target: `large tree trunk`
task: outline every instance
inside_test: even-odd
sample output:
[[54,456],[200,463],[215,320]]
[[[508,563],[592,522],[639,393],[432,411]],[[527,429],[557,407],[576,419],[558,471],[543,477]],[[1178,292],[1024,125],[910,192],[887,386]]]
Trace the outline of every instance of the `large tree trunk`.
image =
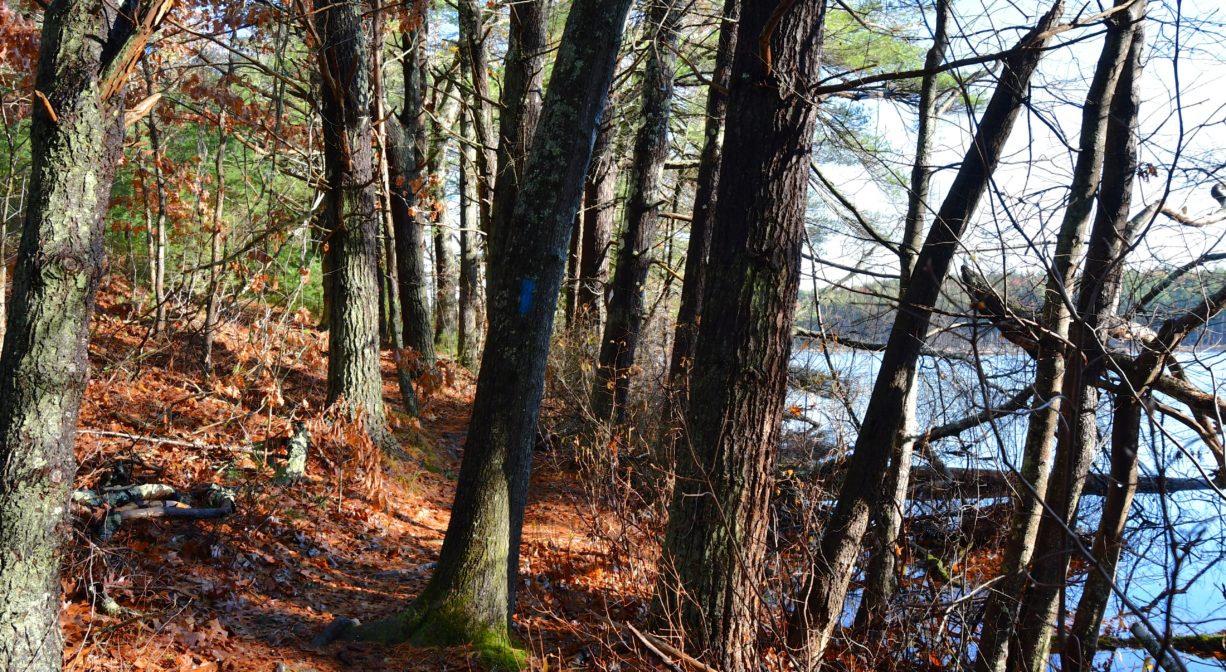
[[963,232],[989,182],[1020,109],[1026,98],[1029,81],[1040,59],[1047,32],[1055,24],[1064,6],[1059,0],[1005,60],[1000,81],[981,118],[976,135],[931,228],[914,268],[922,269],[913,274],[897,314],[851,460],[851,465],[832,516],[825,529],[812,573],[805,582],[789,622],[788,642],[811,664],[820,659],[842,612],[843,603],[871,512],[881,506],[882,481],[894,446],[899,442],[917,366],[936,301]]
[[429,209],[420,196],[427,193],[428,167],[425,99],[426,95],[426,43],[428,36],[428,12],[423,10],[416,28],[401,35],[401,46],[405,53],[403,65],[405,99],[403,108],[397,118],[390,118],[385,122],[396,259],[396,272],[404,345],[417,351],[426,367],[433,367],[436,358],[430,313],[423,251],[426,222],[429,218]]
[[[913,456],[918,388],[914,380],[909,384],[910,394],[903,407],[902,431],[894,447],[884,489],[890,498],[878,510],[870,536],[871,555],[866,574],[863,595],[855,621],[857,627],[866,628],[879,636],[881,621],[896,587],[896,550],[903,524]],[[916,150],[910,181],[902,242],[899,248],[899,298],[905,296],[918,256],[925,227],[929,187],[932,170],[930,166],[933,137],[938,119],[937,100],[938,67],[942,63],[948,42],[947,27],[950,10],[950,0],[938,0],[933,43],[925,57],[925,74],[921,81]]]
[[597,120],[609,87],[630,0],[576,0],[571,9],[556,61],[537,136],[534,140],[506,243],[506,263],[496,267],[490,297],[490,332],[479,374],[470,432],[467,439],[451,517],[436,571],[426,588],[405,613],[391,620],[357,629],[351,637],[392,640],[411,639],[421,644],[478,643],[486,655],[510,663],[509,617],[518,565],[518,540],[527,498],[533,439],[542,396],[546,361],[563,273],[570,229],[578,206]]
[[462,366],[473,368],[478,362],[483,321],[481,307],[480,267],[481,259],[479,198],[478,151],[474,145],[472,116],[478,112],[475,108],[470,107],[461,112],[461,129],[459,175],[460,203],[460,221],[459,328],[457,346],[457,359]]
[[1130,245],[1129,213],[1137,156],[1136,124],[1139,104],[1138,85],[1143,37],[1139,22],[1144,15],[1144,3],[1137,3],[1116,20],[1133,26],[1127,60],[1110,101],[1101,183],[1097,200],[1098,205],[1090,236],[1070,337],[1077,350],[1068,359],[1062,387],[1066,398],[1061,408],[1056,455],[1036,545],[1045,551],[1034,558],[1029,573],[1030,584],[1022,603],[1016,660],[1010,662],[1009,669],[1045,670],[1060,593],[1064,589],[1073,546],[1068,532],[1075,524],[1082,489],[1097,446],[1096,412],[1098,395],[1092,385],[1107,368],[1109,359],[1095,330],[1116,310],[1123,276],[1123,259]]
[[658,224],[658,212],[663,200],[661,180],[668,149],[668,129],[674,86],[678,26],[684,10],[672,0],[653,0],[647,12],[646,23],[654,33],[644,70],[642,86],[642,110],[643,124],[636,135],[625,223],[613,278],[607,320],[601,341],[599,364],[592,391],[592,408],[598,418],[621,422],[624,418],[637,347],[645,315],[645,290]]
[[0,596],[0,669],[49,672],[62,668],[62,645],[59,627],[59,545],[76,467],[73,449],[75,427],[88,372],[88,325],[102,268],[104,219],[123,136],[123,85],[170,2],[126,3],[122,12],[107,12],[100,3],[59,0],[46,6],[35,89],[40,97],[33,107],[31,133],[32,166],[23,230],[13,282],[12,301],[0,363]]
[[725,0],[723,10],[715,63],[707,95],[704,132],[704,144],[700,158],[680,302],[675,326],[669,373],[669,391],[663,416],[664,426],[670,428],[670,434],[664,438],[668,448],[679,434],[675,431],[683,419],[687,409],[689,371],[693,363],[705,286],[705,269],[710,247],[723,151],[723,129],[728,103],[728,91],[732,62],[736,47],[741,1]]
[[1079,258],[1101,178],[1104,146],[1109,109],[1128,52],[1132,27],[1128,16],[1108,20],[1108,31],[1083,108],[1078,156],[1073,175],[1069,199],[1060,228],[1046,286],[1042,322],[1048,333],[1045,338],[1037,338],[1037,368],[1031,410],[1019,476],[1031,487],[1023,490],[1012,523],[1001,571],[1001,579],[989,595],[982,623],[978,656],[975,663],[976,672],[1004,672],[1010,641],[1016,628],[1021,595],[1026,583],[1026,570],[1033,554],[1052,462],[1052,448],[1063,399],[1061,393],[1067,353],[1064,344],[1069,334],[1070,316],[1064,297],[1072,294]]
[[760,598],[774,458],[779,435],[790,360],[794,306],[798,294],[808,170],[818,109],[809,97],[784,93],[809,89],[818,81],[825,11],[824,0],[798,0],[779,19],[777,3],[745,3],[740,20],[741,35],[765,35],[774,63],[763,62],[758,39],[739,40],[731,74],[723,173],[737,172],[738,179],[720,181],[706,281],[707,291],[691,379],[692,398],[687,416],[686,435],[678,444],[678,477],[671,505],[660,576],[652,605],[655,622],[674,626],[692,651],[720,670],[758,669],[757,631],[763,607]]
[[579,287],[576,310],[577,318],[597,331],[601,330],[605,305],[605,288],[607,277],[609,247],[616,210],[616,191],[618,164],[615,148],[617,131],[614,97],[610,96],[601,115],[601,120],[593,148],[591,161],[585,183],[582,215],[583,238],[580,247]]
[[548,0],[520,0],[509,5],[510,20],[504,69],[499,120],[499,141],[497,149],[497,172],[493,197],[491,230],[487,238],[489,277],[492,278],[492,267],[502,259],[501,252],[514,209],[528,154],[541,112],[543,75],[548,48]]
[[390,447],[392,439],[386,427],[379,353],[379,307],[378,241],[379,217],[375,207],[377,186],[374,171],[372,135],[369,38],[363,5],[355,0],[321,0],[315,4],[314,26],[321,42],[318,52],[322,78],[321,95],[326,174],[328,185],[321,216],[326,236],[326,253],[331,271],[325,278],[325,292],[330,295],[328,379],[327,399],[330,404],[343,400],[351,412],[363,415],[369,432],[376,445]]

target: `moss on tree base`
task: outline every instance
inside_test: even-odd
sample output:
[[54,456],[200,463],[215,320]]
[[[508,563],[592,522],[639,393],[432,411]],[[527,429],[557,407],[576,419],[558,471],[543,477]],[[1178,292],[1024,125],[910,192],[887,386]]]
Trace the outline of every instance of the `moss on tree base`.
[[469,645],[478,653],[481,663],[490,670],[524,670],[528,663],[528,652],[515,644],[506,628],[481,624],[463,611],[451,605],[424,603],[420,597],[404,611],[394,616],[367,624],[350,621],[342,624],[334,634],[334,639],[375,642],[390,645],[405,643],[424,648]]

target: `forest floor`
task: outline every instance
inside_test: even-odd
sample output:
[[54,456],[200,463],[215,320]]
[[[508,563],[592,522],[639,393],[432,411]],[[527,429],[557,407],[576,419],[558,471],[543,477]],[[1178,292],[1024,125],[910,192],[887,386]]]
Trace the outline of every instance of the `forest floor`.
[[[92,373],[82,409],[77,444],[79,490],[145,483],[164,483],[187,495],[217,484],[235,493],[235,513],[215,520],[126,519],[111,536],[101,530],[106,511],[76,505],[61,591],[66,670],[204,671],[463,670],[482,668],[470,648],[425,649],[342,643],[315,649],[310,641],[337,616],[376,619],[404,607],[426,584],[445,532],[474,390],[473,376],[454,367],[425,401],[420,421],[401,414],[390,358],[385,356],[385,397],[394,428],[409,457],[400,461],[372,456],[370,444],[321,414],[325,390],[327,335],[309,327],[309,315],[249,309],[241,324],[228,323],[217,337],[212,374],[203,371],[200,336],[186,331],[151,337],[145,320],[133,320],[119,292],[110,287],[101,293],[90,350]],[[632,635],[608,622],[639,623],[651,583],[643,574],[644,562],[629,560],[613,549],[652,547],[629,539],[635,532],[619,528],[620,544],[608,542],[612,516],[582,488],[563,449],[538,450],[525,529],[515,630],[538,669],[663,670]],[[293,419],[307,420],[313,436],[306,478],[292,486],[275,481]]]

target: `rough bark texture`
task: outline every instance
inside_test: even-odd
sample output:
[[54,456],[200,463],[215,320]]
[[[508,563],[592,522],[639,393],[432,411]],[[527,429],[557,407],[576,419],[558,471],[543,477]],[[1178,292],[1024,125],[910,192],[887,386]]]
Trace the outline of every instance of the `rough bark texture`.
[[580,255],[579,283],[576,312],[579,319],[599,330],[603,322],[605,289],[607,277],[609,247],[616,210],[617,158],[615,151],[617,124],[615,118],[615,99],[610,97],[603,111],[584,188],[583,233]]
[[322,78],[321,99],[326,173],[328,188],[320,216],[327,236],[325,256],[331,261],[324,282],[325,292],[330,295],[328,380],[327,399],[330,404],[342,400],[354,413],[362,413],[372,438],[378,445],[387,446],[391,438],[386,428],[380,368],[379,343],[380,281],[378,271],[378,241],[379,217],[375,207],[377,185],[374,173],[371,109],[369,41],[362,3],[352,0],[323,0],[315,4],[314,24],[320,40],[318,55]]
[[404,86],[404,106],[398,116],[385,121],[393,223],[396,245],[396,273],[404,344],[418,353],[426,366],[433,366],[436,358],[428,297],[425,263],[423,257],[425,227],[429,219],[429,208],[418,195],[427,192],[428,168],[425,103],[426,89],[426,54],[425,43],[428,37],[428,12],[423,12],[415,29],[402,35]]
[[75,473],[74,432],[88,372],[88,325],[102,266],[103,223],[123,134],[122,86],[134,64],[133,43],[137,54],[169,5],[127,3],[112,26],[101,3],[59,0],[46,6],[35,87],[46,103],[33,105],[31,128],[32,165],[22,235],[13,279],[12,300],[0,362],[0,597],[0,669],[39,672],[59,670],[62,663],[58,620],[60,535]]
[[[692,365],[705,290],[705,269],[710,247],[723,150],[723,129],[728,103],[728,91],[732,62],[736,47],[741,1],[725,0],[714,69],[708,89],[705,114],[704,143],[700,159],[679,307],[675,326],[669,373],[669,393],[663,418],[666,427],[677,427],[684,417],[688,404],[688,372]],[[670,444],[676,438],[677,432],[665,439]]]
[[825,4],[822,0],[800,0],[791,4],[776,26],[771,25],[776,3],[745,3],[741,17],[742,35],[766,35],[772,62],[763,61],[758,40],[739,40],[732,71],[722,170],[745,178],[720,181],[706,281],[707,290],[691,381],[691,398],[684,437],[677,445],[678,476],[668,523],[661,574],[653,603],[654,620],[677,630],[693,653],[720,670],[758,669],[757,633],[762,607],[760,592],[774,460],[784,403],[791,348],[794,305],[798,290],[809,162],[817,113],[816,104],[807,97],[788,93],[812,88],[819,76]]
[[533,144],[507,241],[506,259],[516,261],[498,267],[491,285],[490,306],[491,328],[480,370],[470,432],[466,442],[452,513],[435,574],[412,606],[392,622],[359,629],[353,636],[444,644],[475,641],[490,655],[509,650],[508,625],[518,564],[518,548],[531,465],[531,449],[542,396],[546,361],[573,217],[578,207],[597,121],[612,76],[630,0],[577,0],[571,8],[542,115],[540,130]]
[[668,129],[674,86],[678,26],[683,8],[671,0],[652,0],[646,18],[648,29],[654,32],[643,75],[642,124],[636,135],[625,222],[610,294],[607,320],[602,337],[597,374],[593,385],[592,408],[597,417],[607,420],[622,421],[624,417],[636,352],[645,315],[645,290],[658,224],[658,212],[663,200],[661,185],[664,163],[668,149]]
[[811,665],[819,660],[837,623],[870,514],[880,505],[883,477],[905,413],[917,365],[936,301],[962,234],[988,184],[1027,93],[1029,80],[1039,61],[1044,40],[1040,36],[1056,23],[1064,5],[1058,1],[1004,61],[1000,80],[980,120],[976,136],[933,223],[915,266],[915,272],[901,302],[851,459],[851,467],[821,541],[812,575],[805,581],[789,623],[788,641]]
[[[1098,442],[1094,418],[1098,393],[1090,386],[1108,367],[1108,357],[1096,332],[1098,325],[1115,312],[1123,273],[1123,259],[1129,244],[1129,213],[1137,156],[1136,122],[1140,98],[1135,86],[1140,75],[1140,53],[1144,43],[1139,25],[1135,26],[1127,61],[1110,102],[1101,185],[1070,333],[1077,354],[1068,358],[1063,384],[1066,401],[1062,404],[1055,461],[1036,545],[1044,551],[1034,557],[1029,574],[1030,583],[1022,605],[1016,659],[1010,662],[1009,669],[1045,670],[1059,595],[1065,585],[1072,549],[1067,530],[1075,525],[1079,499]],[[1136,20],[1143,16],[1144,6],[1139,2],[1120,19]]]
[[502,86],[496,178],[493,197],[491,230],[487,241],[490,265],[498,263],[513,213],[528,154],[541,112],[543,74],[548,50],[548,5],[546,0],[521,0],[509,5],[510,20]]
[[1074,169],[1068,204],[1064,213],[1048,278],[1041,321],[1047,337],[1033,336],[1037,366],[1032,407],[1019,476],[1032,486],[1023,490],[1014,515],[1002,565],[1001,579],[989,595],[982,623],[979,651],[975,664],[976,672],[1004,672],[1010,640],[1015,631],[1021,594],[1026,584],[1026,570],[1034,551],[1052,460],[1052,446],[1063,399],[1061,393],[1067,353],[1064,343],[1069,335],[1070,315],[1064,298],[1072,293],[1078,261],[1101,178],[1102,161],[1109,108],[1129,49],[1130,22],[1112,19],[1083,108],[1078,157]]

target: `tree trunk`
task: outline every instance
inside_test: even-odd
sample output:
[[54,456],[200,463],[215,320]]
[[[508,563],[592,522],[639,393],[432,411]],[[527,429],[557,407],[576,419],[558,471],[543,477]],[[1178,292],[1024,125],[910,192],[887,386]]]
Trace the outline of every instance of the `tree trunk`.
[[378,242],[379,217],[375,207],[377,186],[374,173],[371,110],[369,35],[362,4],[353,0],[323,0],[316,3],[315,27],[321,41],[318,52],[323,83],[321,88],[325,163],[328,185],[321,216],[327,236],[325,256],[329,258],[331,271],[325,278],[325,292],[330,295],[330,316],[327,403],[343,401],[352,413],[363,415],[370,435],[377,445],[390,447],[393,440],[386,427],[379,356],[379,307]]
[[434,343],[436,347],[454,348],[458,331],[458,314],[457,305],[458,275],[451,237],[444,225],[446,197],[444,191],[447,129],[452,126],[459,111],[459,106],[452,96],[443,95],[444,108],[439,121],[434,124],[427,161],[429,166],[428,187],[433,208],[432,219],[436,222],[433,233],[435,294],[434,311]]
[[580,280],[579,275],[581,263],[580,255],[583,232],[581,213],[576,213],[573,224],[567,258],[567,267],[564,297],[564,304],[565,324],[568,329],[574,326],[578,307],[578,287]]
[[616,210],[617,158],[615,150],[617,125],[615,117],[615,99],[611,96],[605,105],[593,148],[591,161],[585,183],[582,215],[583,219],[583,235],[580,254],[580,282],[577,300],[577,317],[598,332],[601,328],[605,306],[605,286],[607,278],[608,254]]
[[988,596],[975,666],[976,672],[1004,672],[1010,641],[1016,628],[1021,595],[1025,587],[1027,567],[1034,551],[1052,460],[1052,447],[1063,400],[1061,392],[1067,354],[1063,341],[1067,340],[1071,318],[1064,297],[1072,294],[1081,249],[1101,179],[1102,161],[1109,108],[1127,55],[1132,27],[1128,21],[1111,20],[1083,109],[1078,158],[1075,165],[1068,204],[1063,217],[1046,286],[1042,322],[1050,336],[1038,340],[1036,379],[1033,386],[1035,394],[1023,449],[1020,477],[1032,486],[1033,494],[1024,489],[1014,514],[1001,571],[1002,578]]
[[[896,550],[904,519],[914,445],[916,423],[917,385],[913,379],[909,384],[910,392],[903,406],[902,430],[894,446],[884,490],[889,496],[887,503],[879,508],[870,537],[871,556],[866,574],[863,595],[855,621],[857,628],[867,628],[878,637],[888,603],[895,590]],[[925,226],[931,170],[930,163],[934,128],[938,120],[936,95],[938,78],[936,70],[943,61],[948,42],[947,30],[950,8],[949,0],[938,0],[933,43],[925,57],[925,74],[921,82],[916,151],[911,173],[902,243],[899,247],[899,298],[903,299],[915,267]]]
[[630,0],[576,0],[570,11],[541,118],[540,132],[534,141],[506,244],[506,264],[497,266],[491,285],[491,327],[479,375],[470,433],[467,438],[451,518],[434,576],[408,610],[394,619],[356,629],[350,637],[389,640],[411,639],[420,644],[476,643],[486,656],[503,665],[522,665],[521,654],[511,649],[508,629],[518,568],[518,549],[531,465],[532,446],[542,395],[548,350],[565,264],[565,254],[573,218],[577,210],[597,122],[611,80]]
[[1036,545],[1045,552],[1034,558],[1029,573],[1030,585],[1023,600],[1018,637],[1017,659],[1010,663],[1010,669],[1045,670],[1060,593],[1065,585],[1073,546],[1067,533],[1075,524],[1080,495],[1097,446],[1095,415],[1098,396],[1091,383],[1100,377],[1110,364],[1095,329],[1116,310],[1123,274],[1123,258],[1129,248],[1129,213],[1137,156],[1136,126],[1139,103],[1138,91],[1143,43],[1141,24],[1146,7],[1139,2],[1114,20],[1133,27],[1128,56],[1110,101],[1101,184],[1076,305],[1076,315],[1070,330],[1070,339],[1077,349],[1068,360],[1062,387],[1067,401],[1062,404],[1055,461]]
[[479,198],[478,151],[474,145],[472,116],[478,111],[471,107],[461,111],[460,163],[459,167],[460,219],[459,327],[457,347],[457,359],[462,366],[473,369],[478,362],[483,319],[480,308],[480,265],[481,259]]
[[636,135],[625,224],[613,279],[607,320],[601,341],[599,364],[592,391],[592,407],[596,416],[607,421],[624,421],[635,355],[645,315],[645,290],[652,259],[651,249],[656,237],[659,207],[664,202],[661,190],[662,172],[668,149],[668,131],[676,67],[677,29],[684,10],[671,0],[652,0],[646,15],[647,26],[654,31],[643,75],[642,124]]
[[705,287],[705,269],[710,246],[723,151],[723,129],[728,103],[728,91],[732,62],[736,47],[741,1],[737,0],[724,0],[715,64],[708,89],[705,113],[704,144],[700,158],[683,281],[671,355],[666,406],[663,416],[664,426],[670,428],[670,435],[664,439],[671,455],[673,442],[678,435],[675,430],[684,418],[688,403],[688,372],[693,362]]
[[423,254],[425,227],[429,217],[429,209],[421,195],[428,193],[427,120],[425,111],[427,55],[425,46],[429,35],[428,12],[423,10],[416,28],[401,35],[401,46],[405,53],[403,61],[404,89],[404,107],[398,118],[392,117],[385,122],[396,260],[396,270],[402,330],[404,345],[417,352],[425,366],[433,367],[436,357],[430,317],[426,276]]
[[[88,372],[89,321],[102,268],[104,220],[116,163],[122,151],[123,85],[149,37],[171,3],[127,4],[124,12],[110,14],[98,4],[57,0],[45,8],[35,88],[41,100],[33,105],[30,146],[32,163],[24,225],[13,281],[12,300],[0,362],[0,596],[0,669],[49,672],[62,668],[62,645],[59,627],[59,547],[76,467],[73,449],[75,427]],[[110,26],[107,16],[118,16]]]
[[493,275],[493,266],[503,257],[501,253],[510,219],[513,213],[528,154],[541,112],[543,72],[549,47],[547,22],[549,6],[547,0],[521,0],[509,4],[510,23],[504,68],[497,154],[497,171],[493,198],[491,231],[487,239],[489,278]]
[[212,352],[220,317],[221,283],[224,272],[221,262],[224,241],[223,228],[224,201],[226,188],[225,177],[225,159],[228,136],[225,129],[226,117],[225,110],[220,110],[218,118],[218,133],[219,137],[214,166],[215,176],[215,198],[210,229],[210,257],[208,291],[203,339],[204,343],[203,365],[205,370],[211,372],[213,367]]
[[[1115,410],[1112,417],[1110,486],[1104,504],[1090,560],[1093,564],[1076,609],[1072,632],[1062,648],[1065,669],[1074,672],[1089,671],[1098,648],[1100,628],[1112,590],[1115,573],[1124,544],[1123,533],[1133,498],[1138,488],[1138,461],[1141,419],[1152,395],[1152,385],[1173,357],[1173,353],[1190,331],[1207,323],[1212,316],[1226,308],[1226,287],[1222,287],[1193,310],[1180,317],[1165,322],[1154,340],[1148,343],[1133,365],[1121,377],[1128,382],[1115,398]],[[1138,26],[1133,43],[1143,42],[1142,29]],[[1139,47],[1133,55],[1139,57]]]
[[[163,157],[159,130],[154,112],[151,110],[147,116],[147,128],[149,136],[156,190],[156,216],[150,220],[151,254],[151,287],[154,297],[154,334],[161,334],[165,332],[167,319],[167,300],[165,288],[166,251],[168,242],[166,229],[167,223],[167,187],[162,165]],[[155,92],[154,79],[149,59],[142,59],[141,63],[146,86],[146,95],[152,96]]]
[[851,459],[851,465],[830,522],[826,526],[812,574],[805,582],[789,622],[788,641],[811,665],[820,659],[838,620],[870,514],[881,505],[883,475],[900,434],[917,365],[937,298],[962,234],[988,184],[1021,107],[1026,98],[1029,81],[1039,61],[1046,40],[1043,34],[1055,24],[1064,6],[1059,0],[1004,61],[1001,79],[982,116],[974,140],[935,219],[914,268],[923,270],[913,274],[897,314]]
[[722,172],[739,176],[719,183],[707,274],[704,319],[700,322],[685,437],[679,442],[677,482],[670,509],[661,573],[652,603],[655,622],[672,626],[699,657],[720,670],[758,669],[757,630],[764,606],[760,599],[774,459],[780,430],[790,360],[794,306],[798,294],[808,171],[818,108],[809,97],[783,94],[812,87],[819,78],[825,1],[799,0],[778,18],[776,3],[745,3],[740,21],[742,35],[763,36],[776,59],[771,65],[762,61],[758,39],[738,40],[732,72]]
[[[386,323],[403,409],[408,416],[419,416],[419,404],[408,363],[404,359],[403,315],[409,313],[403,308],[405,300],[420,301],[423,296],[401,297],[399,291],[400,269],[402,265],[398,260],[396,227],[394,211],[399,207],[407,220],[409,213],[403,192],[396,192],[392,184],[392,164],[395,154],[404,155],[404,147],[392,150],[392,135],[400,144],[405,142],[397,121],[386,113],[384,103],[384,89],[382,52],[384,43],[381,18],[376,18],[375,27],[373,79],[376,125],[375,130],[379,153],[378,157],[379,179],[382,196],[381,218],[384,231],[383,264],[387,271],[385,294],[387,298],[388,312]],[[381,17],[381,0],[373,0],[372,16]],[[415,265],[411,260],[408,266],[420,273],[420,255]],[[411,247],[410,254],[419,254],[420,242],[418,237],[418,245]],[[423,308],[419,315],[426,320],[426,333],[428,334],[428,319]],[[424,282],[418,277],[418,288],[424,289]],[[413,229],[411,220],[405,228]],[[405,231],[406,236],[412,236],[411,231]]]
[[479,0],[457,0],[460,35],[459,51],[461,58],[461,69],[467,77],[472,92],[469,101],[469,112],[472,125],[472,137],[477,146],[475,167],[470,171],[474,182],[475,203],[479,219],[479,229],[486,237],[490,234],[492,223],[491,207],[494,189],[494,172],[496,161],[493,132],[488,60],[486,39],[487,31],[485,13]]

